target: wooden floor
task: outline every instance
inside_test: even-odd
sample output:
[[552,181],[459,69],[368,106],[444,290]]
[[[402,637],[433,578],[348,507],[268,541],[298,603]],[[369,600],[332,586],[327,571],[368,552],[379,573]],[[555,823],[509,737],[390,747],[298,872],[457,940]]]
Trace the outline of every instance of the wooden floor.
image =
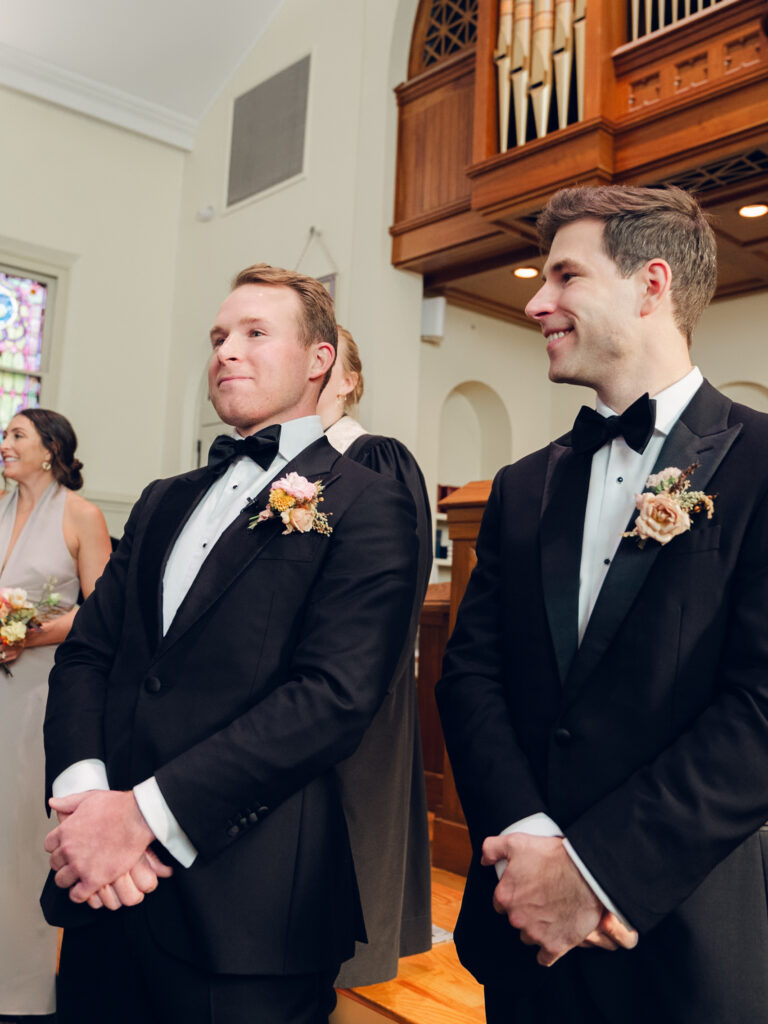
[[[453,942],[436,944],[429,952],[401,959],[398,976],[393,981],[346,991],[340,994],[339,1005],[331,1020],[335,1024],[381,1024],[385,1021],[395,1021],[401,1024],[485,1024],[482,988],[459,963]],[[433,923],[444,930],[453,932],[465,879],[433,867],[432,872],[432,897]]]

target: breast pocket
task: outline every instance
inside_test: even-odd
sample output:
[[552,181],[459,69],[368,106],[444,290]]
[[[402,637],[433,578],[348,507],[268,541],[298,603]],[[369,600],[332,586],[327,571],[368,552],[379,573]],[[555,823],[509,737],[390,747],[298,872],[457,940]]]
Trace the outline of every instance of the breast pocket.
[[323,544],[327,545],[328,538],[313,531],[306,533],[291,532],[287,534],[279,532],[267,543],[260,555],[260,560],[303,561],[311,561],[321,552]]
[[721,527],[719,523],[715,525],[707,525],[695,526],[686,533],[672,539],[666,547],[670,555],[684,555],[718,549],[720,545],[720,537]]

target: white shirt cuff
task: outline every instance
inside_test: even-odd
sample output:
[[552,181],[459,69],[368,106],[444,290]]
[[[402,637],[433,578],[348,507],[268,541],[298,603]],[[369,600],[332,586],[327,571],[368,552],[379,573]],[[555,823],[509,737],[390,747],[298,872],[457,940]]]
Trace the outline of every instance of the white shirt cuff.
[[564,839],[564,848],[594,894],[607,910],[614,914],[621,924],[628,928],[633,928],[611,900],[588,869],[572,846],[568,839]]
[[[554,821],[544,812],[537,812],[508,826],[501,834],[506,835],[523,832],[527,834],[546,837],[562,837],[563,833]],[[568,839],[564,839],[564,848],[591,890],[605,908],[616,916],[619,921],[627,928],[632,927],[608,896],[583,862],[572,846]],[[505,858],[494,864],[497,876],[500,880],[508,863]]]
[[[524,833],[544,837],[561,837],[563,833],[552,819],[545,812],[537,812],[511,824],[502,831],[501,835],[508,835],[516,833]],[[508,864],[508,859],[504,858],[495,863],[497,878],[500,880]]]
[[99,759],[85,759],[71,765],[56,777],[52,785],[52,795],[57,798],[92,790],[109,790],[109,786],[105,764]]
[[197,850],[182,829],[166,802],[154,777],[152,777],[133,787],[133,792],[141,813],[158,841],[166,848],[183,867],[189,868],[197,856]]

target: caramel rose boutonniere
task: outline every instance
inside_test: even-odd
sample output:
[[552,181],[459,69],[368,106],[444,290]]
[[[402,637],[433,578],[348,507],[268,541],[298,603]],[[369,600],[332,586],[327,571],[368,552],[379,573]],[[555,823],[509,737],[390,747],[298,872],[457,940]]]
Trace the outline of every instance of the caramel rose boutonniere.
[[253,529],[257,524],[278,516],[282,521],[285,527],[283,534],[295,532],[305,533],[313,530],[329,536],[332,531],[327,514],[318,511],[318,504],[324,500],[322,496],[323,487],[319,480],[313,483],[294,471],[274,482],[270,490],[267,507],[249,520],[249,528]]
[[703,492],[690,490],[690,476],[699,464],[694,462],[685,470],[669,467],[649,476],[645,486],[651,490],[636,495],[637,516],[633,531],[625,532],[622,536],[636,538],[641,549],[649,538],[664,546],[676,536],[685,532],[691,528],[691,516],[706,508],[708,520],[712,518],[714,510],[714,496]]

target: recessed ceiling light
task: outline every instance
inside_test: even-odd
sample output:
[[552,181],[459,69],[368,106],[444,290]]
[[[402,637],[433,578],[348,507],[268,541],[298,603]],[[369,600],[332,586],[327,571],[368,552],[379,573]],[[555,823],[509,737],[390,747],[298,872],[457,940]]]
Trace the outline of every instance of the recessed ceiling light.
[[513,272],[515,277],[526,279],[535,278],[539,273],[537,268],[528,266],[530,267],[517,267]]
[[739,215],[742,217],[751,219],[761,217],[768,214],[768,205],[760,203],[762,204],[757,204],[745,205],[739,209]]

